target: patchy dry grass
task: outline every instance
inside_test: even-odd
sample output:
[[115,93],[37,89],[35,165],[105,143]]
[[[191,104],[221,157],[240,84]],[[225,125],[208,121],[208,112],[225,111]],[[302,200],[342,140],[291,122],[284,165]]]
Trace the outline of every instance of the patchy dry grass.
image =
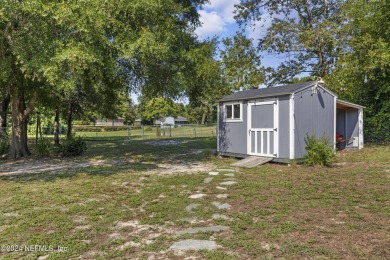
[[284,165],[270,164],[256,169],[242,170],[239,176],[239,185],[232,187],[232,217],[239,220],[235,222],[233,237],[229,239],[221,239],[220,243],[252,258],[281,258],[360,259],[387,259],[390,255],[390,147],[372,146],[360,151],[344,151],[339,153],[335,164],[331,168],[295,166],[288,167]]
[[[202,139],[195,141],[184,140],[181,144],[164,146],[139,142],[90,142],[87,156],[79,159],[77,163],[100,161],[119,162],[73,169],[69,167],[49,172],[0,176],[0,245],[50,245],[68,248],[65,252],[24,251],[20,252],[0,252],[0,257],[5,259],[34,258],[45,255],[50,259],[81,258],[90,259],[158,258],[181,259],[186,255],[206,259],[269,259],[276,258],[299,259],[386,259],[390,254],[390,159],[390,147],[378,146],[367,147],[361,151],[339,153],[335,165],[329,168],[279,165],[271,164],[252,169],[241,169],[235,174],[238,184],[231,186],[224,192],[215,188],[225,178],[220,173],[209,185],[202,182],[208,175],[204,170],[195,174],[173,173],[169,175],[161,175],[162,165],[179,165],[206,164],[220,168],[229,165],[235,159],[215,158],[210,150],[215,147],[215,139]],[[230,226],[230,230],[214,234],[208,233],[185,235],[180,238],[213,239],[223,248],[210,252],[195,252],[179,255],[168,250],[169,246],[179,238],[174,235],[177,230],[213,224]],[[219,193],[226,193],[229,197],[218,200],[233,205],[231,210],[219,211],[211,204]],[[223,213],[233,220],[212,220],[213,213]],[[187,197],[198,192],[208,194],[205,198],[194,200]],[[194,202],[201,205],[191,212],[184,211],[185,207]],[[185,219],[195,217],[196,221],[189,223]]]

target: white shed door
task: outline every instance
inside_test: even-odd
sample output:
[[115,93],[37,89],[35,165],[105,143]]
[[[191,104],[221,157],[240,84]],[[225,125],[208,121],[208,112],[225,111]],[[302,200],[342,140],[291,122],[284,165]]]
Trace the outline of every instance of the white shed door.
[[248,154],[269,157],[277,157],[278,151],[278,133],[277,129],[278,125],[278,101],[269,101],[265,102],[248,102]]

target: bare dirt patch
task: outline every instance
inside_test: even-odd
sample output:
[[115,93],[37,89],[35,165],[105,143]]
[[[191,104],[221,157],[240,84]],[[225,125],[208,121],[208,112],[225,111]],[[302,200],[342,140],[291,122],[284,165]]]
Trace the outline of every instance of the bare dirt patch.
[[199,172],[203,172],[211,170],[214,166],[212,164],[208,163],[199,163],[193,162],[195,163],[174,163],[170,164],[166,163],[156,165],[159,167],[156,169],[150,170],[149,173],[155,173],[163,175],[166,175],[176,173],[186,173],[191,174]]
[[130,247],[135,248],[139,248],[143,246],[150,245],[154,243],[161,237],[169,236],[173,236],[175,230],[171,227],[169,223],[162,225],[154,225],[142,224],[137,220],[131,220],[129,221],[122,221],[116,222],[112,228],[112,233],[107,237],[106,242],[119,239],[123,241],[123,242],[115,247],[118,250],[124,250]]
[[[15,176],[28,174],[45,173],[43,172],[52,173],[58,173],[66,171],[72,171],[88,167],[117,166],[128,167],[130,171],[135,161],[131,159],[101,160],[81,161],[76,161],[65,159],[60,160],[46,159],[24,159],[26,160],[10,161],[1,165],[0,176]],[[204,171],[208,171],[212,169],[213,165],[209,163],[189,162],[173,162],[171,163],[165,163],[157,164],[155,169],[147,170],[143,171],[146,173],[159,174],[165,175],[175,173],[194,173]],[[126,186],[126,183],[122,185]]]
[[79,161],[52,159],[23,159],[25,160],[11,161],[7,162],[1,165],[0,176],[22,175],[32,173],[55,172],[63,171],[71,169],[76,169],[88,167],[107,166],[117,164],[123,162],[119,160],[108,160],[86,161],[83,162]]

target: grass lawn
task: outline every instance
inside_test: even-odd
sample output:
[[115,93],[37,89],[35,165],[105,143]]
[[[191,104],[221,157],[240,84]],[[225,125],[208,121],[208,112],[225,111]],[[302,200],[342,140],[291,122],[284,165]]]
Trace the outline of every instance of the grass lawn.
[[[216,138],[199,138],[195,140],[179,139],[178,144],[166,143],[162,145],[157,141],[126,141],[88,142],[88,153],[80,158],[53,158],[54,163],[70,165],[54,172],[0,175],[0,247],[0,259],[36,259],[40,257],[51,259],[83,258],[88,259],[183,259],[186,255],[205,259],[389,259],[390,253],[390,146],[369,146],[359,151],[339,152],[334,166],[327,168],[296,165],[270,164],[251,169],[239,169],[234,173],[237,183],[224,190],[218,190],[219,183],[226,179],[222,172],[209,183],[203,183],[210,170],[227,167],[236,159],[215,157],[211,150],[216,148]],[[221,247],[214,251],[185,252],[183,256],[168,249],[175,242],[185,238],[215,240]],[[192,227],[201,227],[222,224],[230,229],[216,233],[202,233],[177,237],[175,232]],[[211,204],[221,192],[229,196],[221,201],[232,205],[230,210],[218,210]],[[195,200],[188,196],[200,192],[208,195],[195,201],[200,206],[189,213],[185,208]],[[32,250],[26,251],[25,245],[39,245],[47,247],[48,251]],[[7,246],[23,246],[23,251],[9,253],[5,250]],[[75,163],[103,162],[94,166],[71,167]],[[47,163],[47,159],[30,159],[28,163],[36,165]],[[212,219],[214,213],[224,213],[229,219]],[[0,161],[0,173],[2,167],[14,163],[9,161]],[[64,250],[51,252],[49,246],[60,247]],[[192,223],[188,223],[188,218],[197,218]],[[191,174],[183,173],[187,168]]]

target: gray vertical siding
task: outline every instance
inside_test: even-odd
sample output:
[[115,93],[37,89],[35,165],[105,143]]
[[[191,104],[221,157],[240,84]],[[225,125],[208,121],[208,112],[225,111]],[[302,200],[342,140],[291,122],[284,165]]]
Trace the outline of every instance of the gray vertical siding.
[[[219,151],[223,153],[247,154],[247,137],[249,139],[247,125],[247,101],[244,101],[242,106],[243,110],[243,122],[224,122],[223,102],[219,104],[219,109],[220,111],[218,119],[219,131]],[[279,140],[279,153],[278,158],[289,158],[290,146],[289,113],[289,95],[288,95],[278,97],[279,101],[279,126],[278,130]],[[252,119],[253,127],[264,127],[262,121],[257,121],[260,119],[260,115],[254,115],[252,112]],[[258,99],[255,101],[274,101],[275,98],[271,99]],[[254,148],[254,136],[252,136],[252,143]],[[273,153],[274,148],[270,145],[270,149]],[[274,136],[272,133],[271,141],[273,142]],[[272,118],[267,115],[266,118]],[[260,136],[257,141],[260,142]],[[267,145],[258,143],[258,145]]]
[[280,96],[279,99],[279,126],[278,130],[279,138],[279,152],[278,157],[281,158],[289,158],[290,148],[290,127],[289,118],[290,110],[289,108],[290,96],[288,95],[284,96]]
[[227,153],[241,154],[246,155],[247,153],[247,136],[248,138],[247,129],[247,102],[244,101],[242,105],[242,110],[243,122],[225,122],[224,118],[224,114],[223,103],[219,103],[219,109],[220,111],[218,121],[219,119],[219,150],[222,154]]
[[294,94],[294,112],[295,134],[295,159],[303,158],[306,154],[305,145],[305,137],[308,135],[315,135],[319,137],[325,136],[329,139],[332,145],[334,140],[334,121],[335,97],[328,92],[323,90],[322,88],[318,88],[317,93],[312,95],[311,88],[307,88]]
[[[356,109],[349,109],[347,110],[346,111],[346,121],[347,119],[346,128],[346,133],[345,138],[347,139],[354,138],[359,136],[359,129],[358,110]],[[348,148],[353,147],[353,141],[350,141],[346,143]]]

